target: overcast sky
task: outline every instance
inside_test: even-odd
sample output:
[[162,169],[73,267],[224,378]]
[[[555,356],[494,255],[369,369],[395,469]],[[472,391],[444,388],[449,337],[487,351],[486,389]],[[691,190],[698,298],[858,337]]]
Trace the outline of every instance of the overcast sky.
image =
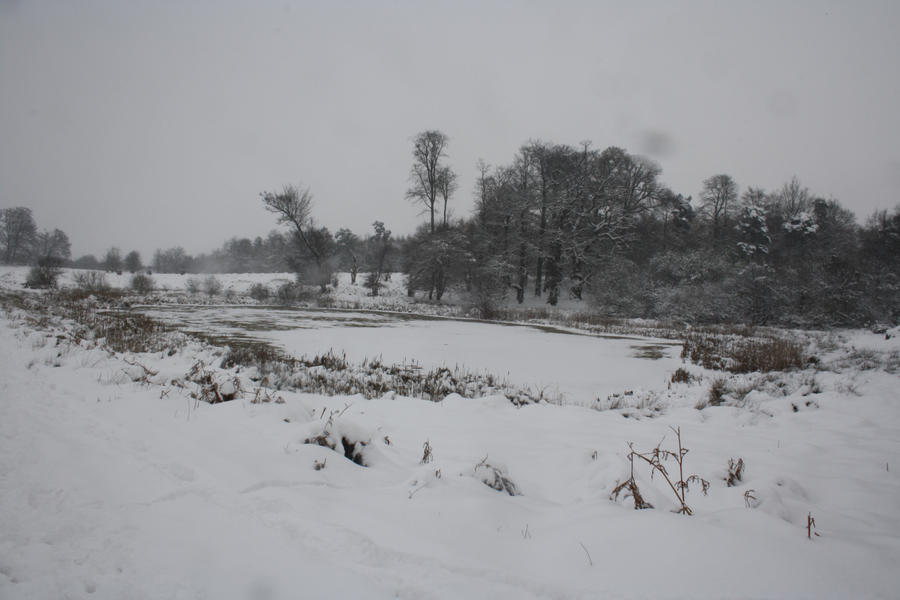
[[892,208],[900,199],[900,2],[484,2],[367,1],[295,2],[42,1],[0,0],[0,207],[30,206],[40,228],[60,227],[71,236],[73,255],[101,254],[110,246],[139,250],[147,261],[155,248],[182,245],[191,253],[210,251],[230,237],[264,235],[276,226],[272,215],[263,210],[258,194],[291,183],[309,185],[315,198],[315,219],[333,230],[343,226],[365,234],[377,218],[398,234],[410,233],[424,217],[404,198],[411,159],[411,137],[425,129],[440,129],[450,137],[449,162],[459,174],[460,189],[452,203],[457,216],[471,214],[476,160],[505,165],[529,138],[575,145],[589,139],[597,149],[615,145],[655,158],[663,168],[662,180],[676,191],[696,198],[704,178],[724,171],[739,183],[774,190],[795,174],[816,194],[839,199],[863,220],[876,208]]

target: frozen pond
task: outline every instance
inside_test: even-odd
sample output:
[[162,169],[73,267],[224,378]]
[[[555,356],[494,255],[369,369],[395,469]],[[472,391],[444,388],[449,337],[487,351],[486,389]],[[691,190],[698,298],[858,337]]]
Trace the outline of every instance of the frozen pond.
[[139,308],[145,314],[185,330],[226,338],[255,339],[269,342],[294,356],[321,354],[329,350],[347,355],[354,362],[379,357],[386,363],[416,363],[427,368],[443,365],[487,372],[506,378],[514,383],[561,392],[568,401],[581,404],[625,390],[664,388],[671,374],[680,364],[680,344],[672,341],[577,334],[549,327],[501,324],[360,311],[238,307],[175,306]]

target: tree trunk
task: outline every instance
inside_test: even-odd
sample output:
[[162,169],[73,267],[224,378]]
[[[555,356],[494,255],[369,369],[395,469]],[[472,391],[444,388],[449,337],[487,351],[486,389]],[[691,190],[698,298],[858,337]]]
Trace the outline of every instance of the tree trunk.
[[519,304],[523,303],[527,287],[527,280],[528,276],[527,265],[527,247],[524,241],[520,243],[519,256],[519,264],[518,269],[519,275],[516,289],[517,289],[516,297]]
[[538,239],[538,245],[535,276],[535,284],[534,293],[535,297],[540,297],[542,293],[543,274],[544,264],[544,251],[546,227],[546,195],[547,197],[545,186],[542,185],[542,204],[540,212],[540,221]]
[[550,254],[547,258],[546,265],[546,270],[545,289],[548,293],[547,303],[553,306],[557,305],[559,297],[559,293],[562,277],[562,259],[563,261],[562,243],[559,239],[552,244]]
[[573,284],[570,291],[573,297],[582,301],[584,281],[584,263],[583,261],[573,257],[573,271],[572,276]]
[[436,276],[436,282],[435,291],[436,299],[439,303],[444,293],[445,289],[445,279],[444,274],[443,267],[439,267]]

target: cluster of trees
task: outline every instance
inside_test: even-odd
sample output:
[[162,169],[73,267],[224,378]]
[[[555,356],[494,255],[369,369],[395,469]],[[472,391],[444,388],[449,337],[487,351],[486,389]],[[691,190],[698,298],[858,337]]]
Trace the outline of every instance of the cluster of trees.
[[31,210],[26,207],[0,208],[0,260],[3,264],[40,266],[47,268],[57,268],[65,266],[88,269],[101,269],[118,272],[126,270],[134,274],[144,268],[139,251],[133,250],[123,257],[120,250],[115,247],[109,248],[100,261],[93,255],[86,255],[72,261],[71,244],[67,234],[60,229],[46,230],[39,230]]
[[47,230],[39,230],[33,217],[32,211],[25,207],[14,207],[0,210],[0,255],[4,264],[23,264],[48,263],[63,264],[71,258],[71,246],[67,235],[59,229]]
[[72,261],[70,266],[83,269],[105,270],[111,272],[119,272],[127,271],[133,274],[145,269],[140,254],[136,249],[131,251],[123,257],[120,249],[116,247],[112,247],[107,250],[102,259],[98,260],[94,255],[84,255]]
[[166,273],[212,273],[235,272],[282,272],[290,270],[290,262],[289,258],[292,253],[288,239],[277,232],[273,232],[265,239],[258,237],[254,240],[246,238],[233,238],[225,242],[222,247],[208,254],[191,255],[181,246],[156,249],[150,262],[145,265],[139,252],[134,249],[123,257],[119,248],[113,247],[109,248],[100,260],[93,255],[85,255],[71,262],[71,266],[78,268],[135,273],[144,270]]
[[[614,146],[598,151],[585,144],[577,147],[539,142],[524,144],[509,165],[493,168],[479,163],[475,213],[471,218],[435,225],[436,196],[431,191],[428,162],[420,158],[419,140],[429,132],[417,138],[410,197],[423,203],[432,216],[430,227],[422,227],[407,245],[404,262],[412,286],[439,297],[447,285],[460,285],[471,291],[485,311],[509,293],[521,304],[529,293],[554,306],[565,296],[582,300],[588,292],[596,310],[611,316],[671,318],[697,322],[746,322],[756,324],[855,324],[900,318],[900,208],[875,214],[863,227],[837,200],[815,196],[795,178],[773,193],[750,186],[742,192],[732,177],[721,173],[704,180],[698,203],[664,186],[659,179],[661,169],[656,163]],[[433,172],[442,170],[438,159]]]
[[374,234],[362,239],[348,229],[341,229],[334,235],[325,227],[318,227],[312,218],[312,195],[309,189],[302,189],[288,184],[279,192],[262,192],[261,197],[265,209],[275,214],[279,223],[289,227],[289,239],[287,259],[289,265],[303,281],[318,285],[323,293],[332,279],[334,271],[339,269],[350,273],[352,283],[356,283],[357,275],[360,271],[368,272],[365,284],[376,296],[385,278],[390,275],[389,258],[394,246],[390,231],[379,220],[373,223]]
[[729,174],[715,174],[704,181],[697,202],[661,184],[659,164],[615,146],[598,151],[585,142],[577,147],[536,141],[523,145],[508,165],[493,167],[479,162],[474,215],[464,219],[451,220],[450,202],[457,188],[455,172],[446,164],[448,137],[440,131],[425,131],[414,138],[407,198],[421,208],[428,218],[410,238],[392,239],[382,223],[375,223],[375,233],[363,240],[344,228],[334,236],[313,223],[310,191],[287,186],[280,193],[262,193],[263,204],[290,230],[287,265],[324,290],[334,269],[375,272],[375,285],[384,275],[387,255],[408,274],[410,296],[419,291],[438,302],[451,286],[467,291],[486,316],[507,296],[522,304],[531,295],[552,306],[566,298],[589,299],[596,311],[611,316],[680,319],[691,322],[736,322],[791,325],[852,324],[900,320],[900,208],[876,213],[862,227],[839,201],[815,196],[796,177],[771,193],[753,186],[742,190]]
[[[481,162],[478,166],[476,213],[470,218],[451,223],[446,218],[436,227],[434,216],[436,198],[430,177],[421,177],[421,173],[445,173],[450,170],[440,164],[447,138],[438,132],[425,132],[416,138],[409,198],[423,203],[432,216],[430,229],[421,228],[410,241],[405,263],[412,287],[422,289],[439,299],[448,285],[462,284],[475,294],[484,311],[507,293],[513,293],[520,304],[528,294],[545,298],[549,304],[556,305],[565,291],[579,299],[594,285],[603,268],[609,268],[623,250],[639,242],[639,224],[656,213],[662,215],[664,241],[692,217],[690,201],[658,183],[659,166],[614,146],[598,152],[585,143],[580,147],[533,142],[522,147],[509,165],[493,168]],[[430,153],[419,151],[422,142],[436,139],[442,142]],[[446,215],[447,195],[439,185]],[[429,164],[426,156],[436,156],[437,160]]]

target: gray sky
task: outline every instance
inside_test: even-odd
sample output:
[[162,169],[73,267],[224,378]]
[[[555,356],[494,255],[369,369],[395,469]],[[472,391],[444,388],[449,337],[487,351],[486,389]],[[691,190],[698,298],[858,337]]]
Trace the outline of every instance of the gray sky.
[[289,2],[59,1],[0,0],[0,207],[30,206],[41,228],[61,227],[70,235],[74,255],[101,254],[108,246],[139,250],[147,261],[155,248],[182,245],[191,253],[211,250],[230,237],[264,235],[276,225],[258,195],[291,182],[311,186],[318,223],[365,233],[377,218],[398,234],[410,233],[423,218],[405,199],[412,135],[427,129],[440,129],[450,136],[449,162],[460,174],[460,189],[453,203],[455,215],[469,215],[478,157],[494,165],[509,163],[518,147],[530,139],[576,144],[587,139],[600,149],[613,144],[655,158],[663,168],[662,180],[677,192],[696,197],[704,178],[725,171],[740,184],[775,189],[795,174],[816,194],[837,198],[862,220],[876,208],[891,208],[900,198],[900,6],[899,2],[398,2],[376,1]]

